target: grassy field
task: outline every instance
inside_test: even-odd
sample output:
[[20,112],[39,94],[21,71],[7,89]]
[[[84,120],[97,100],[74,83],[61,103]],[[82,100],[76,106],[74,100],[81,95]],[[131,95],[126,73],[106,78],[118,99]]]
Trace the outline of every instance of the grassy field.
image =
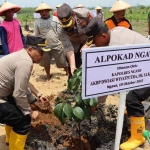
[[[140,20],[138,21],[134,20],[129,22],[131,23],[131,24],[133,28],[133,30],[145,36],[149,35],[148,34],[148,25],[147,20]],[[33,28],[34,22],[30,22],[28,23],[31,31]],[[21,23],[22,27],[24,27],[25,23]]]
[[[134,7],[130,9],[126,10],[126,15],[125,15],[126,17],[130,22],[132,24],[133,30],[138,32],[145,36],[147,36],[148,31],[148,27],[147,18],[148,12],[150,12],[150,7],[138,6],[140,7]],[[23,28],[25,24],[29,25],[30,28],[33,29],[35,19],[33,17],[34,9],[36,8],[23,8],[20,13],[18,13],[17,17],[20,21]],[[105,19],[106,19],[112,16],[113,14],[114,13],[110,13],[109,10],[111,8],[105,8],[101,10],[104,12]],[[51,11],[50,13],[52,16],[53,12],[53,11]]]

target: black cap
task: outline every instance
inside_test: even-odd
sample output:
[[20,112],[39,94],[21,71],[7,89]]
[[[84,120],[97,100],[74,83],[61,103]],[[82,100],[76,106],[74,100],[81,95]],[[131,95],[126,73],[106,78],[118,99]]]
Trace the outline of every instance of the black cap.
[[29,35],[29,33],[26,37],[25,45],[29,45],[33,46],[42,51],[43,51],[47,52],[51,50],[47,45],[46,42],[45,38],[42,38],[37,36]]
[[59,7],[57,11],[58,16],[62,24],[63,29],[64,28],[68,27],[72,25],[72,18],[73,12],[72,8],[67,4],[65,3]]
[[101,21],[99,17],[94,17],[89,23],[86,28],[85,33],[88,37],[86,44],[89,45],[91,45],[93,41],[93,39],[101,30],[105,25],[106,24],[102,21]]

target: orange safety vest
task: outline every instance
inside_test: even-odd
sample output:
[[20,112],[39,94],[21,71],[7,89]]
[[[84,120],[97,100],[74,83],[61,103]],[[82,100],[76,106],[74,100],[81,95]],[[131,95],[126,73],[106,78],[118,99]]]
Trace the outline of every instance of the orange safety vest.
[[129,21],[125,18],[124,18],[119,22],[118,23],[114,17],[113,15],[112,17],[107,19],[106,21],[105,19],[105,24],[107,25],[109,29],[112,29],[117,26],[123,26],[124,27],[132,30],[132,27]]

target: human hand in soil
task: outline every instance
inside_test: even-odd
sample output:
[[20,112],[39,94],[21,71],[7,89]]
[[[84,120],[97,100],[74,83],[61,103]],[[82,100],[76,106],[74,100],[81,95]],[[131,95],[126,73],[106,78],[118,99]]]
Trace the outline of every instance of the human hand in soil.
[[36,119],[38,116],[39,112],[37,111],[33,111],[29,114],[32,119]]
[[41,110],[48,110],[50,106],[50,104],[48,100],[43,101],[43,102],[39,100],[37,101],[32,104],[31,103],[32,108],[36,109],[37,108]]
[[39,98],[39,99],[43,104],[45,101],[49,101],[48,100],[42,93]]

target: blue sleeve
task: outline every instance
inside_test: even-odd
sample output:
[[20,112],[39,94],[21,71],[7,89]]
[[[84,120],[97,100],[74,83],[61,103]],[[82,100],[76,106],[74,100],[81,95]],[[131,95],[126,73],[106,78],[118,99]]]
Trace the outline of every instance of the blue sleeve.
[[25,38],[22,32],[21,25],[20,27],[20,31],[22,39],[23,45],[25,44]]
[[10,54],[9,53],[7,41],[7,34],[6,29],[2,26],[0,26],[0,36],[2,44],[3,51],[4,55]]

